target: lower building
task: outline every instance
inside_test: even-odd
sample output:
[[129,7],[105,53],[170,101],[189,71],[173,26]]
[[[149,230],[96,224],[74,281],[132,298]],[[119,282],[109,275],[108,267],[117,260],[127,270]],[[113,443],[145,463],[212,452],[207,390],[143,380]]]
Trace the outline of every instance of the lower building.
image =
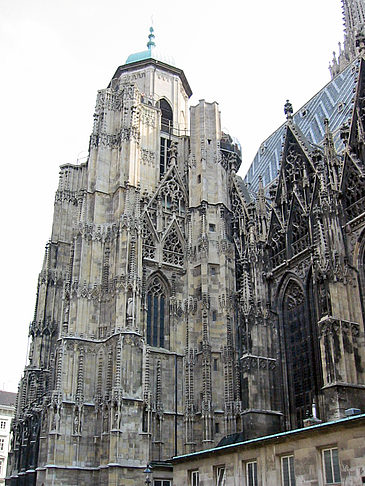
[[365,484],[365,413],[327,423],[319,423],[304,428],[241,442],[225,445],[211,449],[177,457],[172,460],[174,471],[174,486],[195,486],[202,485],[231,486],[235,485],[246,486],[300,486],[309,485],[313,486],[334,484],[352,486]]
[[12,418],[14,414],[15,409],[16,397],[16,393],[8,392],[0,390],[0,485],[5,484],[5,479],[9,446],[10,427]]

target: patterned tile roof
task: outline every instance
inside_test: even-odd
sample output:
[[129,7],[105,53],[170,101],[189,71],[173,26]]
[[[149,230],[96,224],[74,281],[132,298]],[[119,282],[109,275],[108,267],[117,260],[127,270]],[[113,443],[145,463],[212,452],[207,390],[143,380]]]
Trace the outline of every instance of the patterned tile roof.
[[[312,145],[322,146],[325,132],[324,119],[329,119],[329,128],[333,134],[336,151],[340,154],[343,149],[343,144],[340,138],[340,129],[343,123],[351,118],[354,96],[354,91],[357,82],[359,69],[359,61],[357,58],[345,69],[296,112],[293,116],[294,123]],[[259,175],[263,178],[264,187],[277,177],[279,167],[286,124],[284,123],[262,143],[245,177],[244,181],[249,184],[252,191],[257,191],[259,182]]]
[[12,392],[2,391],[0,389],[0,407],[1,405],[10,406],[15,406],[17,394]]

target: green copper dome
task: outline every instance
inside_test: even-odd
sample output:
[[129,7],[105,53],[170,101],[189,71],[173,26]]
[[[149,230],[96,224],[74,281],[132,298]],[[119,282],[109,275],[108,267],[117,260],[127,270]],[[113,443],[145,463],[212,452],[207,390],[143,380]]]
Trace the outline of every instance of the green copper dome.
[[135,53],[129,55],[125,63],[125,64],[129,64],[144,60],[153,59],[164,63],[172,66],[176,66],[175,61],[172,57],[167,55],[156,47],[154,40],[155,36],[154,35],[154,30],[152,26],[150,29],[149,40],[147,44],[147,50]]

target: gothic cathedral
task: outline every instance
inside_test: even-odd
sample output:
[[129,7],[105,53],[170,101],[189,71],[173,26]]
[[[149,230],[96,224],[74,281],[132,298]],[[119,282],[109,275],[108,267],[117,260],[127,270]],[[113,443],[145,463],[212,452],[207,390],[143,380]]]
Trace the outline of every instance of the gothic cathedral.
[[282,129],[282,148],[279,175],[265,187],[260,177],[256,194],[237,174],[241,161],[240,146],[221,129],[218,104],[201,101],[189,110],[188,101],[192,92],[183,71],[156,49],[152,28],[146,50],[132,55],[117,70],[108,87],[98,92],[87,162],[80,165],[62,165],[55,200],[53,226],[38,283],[35,313],[29,332],[31,337],[29,360],[19,386],[7,484],[13,486],[120,486],[143,485],[145,465],[151,464],[170,485],[172,457],[227,443],[302,427],[307,419],[326,422],[343,416],[347,408],[365,409],[364,295],[365,291],[365,48],[364,0],[343,0],[348,42],[331,68],[333,82],[351,72],[352,103],[348,118],[339,125],[339,117],[322,118],[323,132],[321,143],[315,143],[299,128],[290,102],[285,105],[287,120]]

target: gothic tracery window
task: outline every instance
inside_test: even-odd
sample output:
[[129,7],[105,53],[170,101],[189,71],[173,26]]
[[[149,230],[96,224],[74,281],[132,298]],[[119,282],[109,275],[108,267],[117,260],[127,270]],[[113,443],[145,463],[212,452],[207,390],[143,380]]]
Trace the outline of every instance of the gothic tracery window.
[[176,211],[179,216],[185,216],[185,198],[182,190],[179,184],[173,179],[166,181],[166,182],[161,189],[160,193],[162,205],[163,209],[169,211]]
[[293,210],[294,212],[291,219],[291,231],[290,235],[291,243],[291,249],[293,256],[308,248],[309,241],[308,238],[308,229],[307,218],[305,218],[302,212],[298,209],[298,205],[294,205]]
[[176,231],[171,231],[165,239],[163,247],[163,262],[172,264],[174,265],[183,266],[184,260],[184,255],[183,248]]
[[286,288],[283,301],[283,322],[286,357],[287,378],[288,382],[287,384],[289,396],[289,408],[293,426],[303,427],[303,419],[310,415],[313,400],[316,394],[315,377],[316,368],[315,363],[315,358],[313,350],[313,334],[311,328],[310,318],[306,307],[305,296],[303,290],[297,282],[290,280]]
[[155,249],[156,251],[154,239],[151,231],[147,223],[144,219],[143,224],[142,232],[143,244],[143,256],[144,258],[153,259],[155,258]]
[[147,343],[156,347],[166,347],[168,338],[168,320],[167,293],[166,288],[161,279],[156,275],[149,284],[147,294]]
[[348,220],[352,220],[364,211],[365,205],[365,193],[364,184],[359,183],[360,179],[358,171],[350,161],[346,161],[348,165],[346,169],[346,189],[344,192],[344,202],[345,212]]

